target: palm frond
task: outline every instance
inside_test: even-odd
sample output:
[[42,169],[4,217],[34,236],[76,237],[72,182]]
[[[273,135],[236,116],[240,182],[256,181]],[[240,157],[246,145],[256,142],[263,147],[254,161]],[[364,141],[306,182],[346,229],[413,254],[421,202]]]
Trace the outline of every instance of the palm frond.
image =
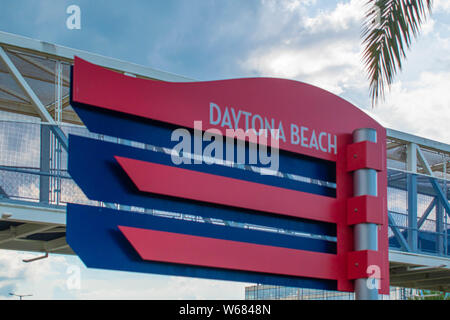
[[366,4],[368,7],[363,25],[362,38],[362,44],[364,48],[363,55],[363,62],[367,70],[370,83],[370,94],[373,107],[380,99],[384,100],[386,87],[389,87],[393,82],[395,76],[402,68],[402,62],[406,57],[406,50],[410,48],[413,39],[419,35],[421,25],[426,21],[427,16],[431,14],[433,0],[368,0]]

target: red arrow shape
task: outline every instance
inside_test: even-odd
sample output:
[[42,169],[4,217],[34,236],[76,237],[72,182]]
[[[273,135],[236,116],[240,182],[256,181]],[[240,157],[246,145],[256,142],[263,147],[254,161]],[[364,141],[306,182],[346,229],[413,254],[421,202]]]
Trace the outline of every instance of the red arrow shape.
[[[130,77],[107,69],[76,57],[74,61],[72,87],[72,102],[85,104],[193,129],[194,121],[202,121],[204,130],[212,128],[221,130],[224,135],[230,135],[224,130],[231,127],[220,124],[210,124],[210,102],[219,105],[224,113],[226,106],[238,113],[244,112],[251,115],[249,119],[241,113],[239,128],[247,130],[245,123],[247,119],[253,127],[253,116],[275,120],[275,128],[279,129],[279,122],[283,124],[285,139],[280,139],[280,149],[333,161],[337,159],[335,152],[323,152],[320,148],[302,146],[303,142],[292,143],[295,138],[292,134],[292,124],[307,129],[305,136],[309,139],[312,131],[329,133],[338,137],[352,133],[356,128],[377,128],[379,138],[384,134],[384,129],[364,112],[338,96],[314,86],[291,80],[270,78],[236,79],[200,82],[177,83],[136,78]],[[338,141],[337,152],[340,153],[341,143]]]
[[119,228],[143,260],[182,264],[247,271],[285,275],[337,280],[339,271],[337,255],[263,245],[182,234],[144,229],[131,227],[119,226]]
[[333,198],[287,189],[231,178],[175,167],[115,156],[116,159],[140,191],[148,192],[206,202],[237,207],[290,216],[336,223],[338,218],[337,200]]

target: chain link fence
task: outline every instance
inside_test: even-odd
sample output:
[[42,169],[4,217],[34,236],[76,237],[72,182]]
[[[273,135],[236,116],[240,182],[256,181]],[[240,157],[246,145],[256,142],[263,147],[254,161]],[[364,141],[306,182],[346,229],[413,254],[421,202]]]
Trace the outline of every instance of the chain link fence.
[[[289,287],[266,285],[255,285],[253,286],[249,286],[245,288],[245,300],[354,300],[354,293],[322,290],[305,288]],[[412,299],[417,295],[419,290],[413,289],[394,287],[390,289],[390,295],[382,295],[379,299],[386,300],[408,300]]]
[[[41,202],[53,205],[64,205],[70,202],[82,204],[98,205],[97,201],[89,201],[68,174],[67,164],[68,154],[50,130],[44,130],[49,125],[40,123],[2,120],[0,124],[0,197],[9,199],[36,202]],[[101,136],[92,134],[84,127],[71,125],[60,126],[67,136],[69,133],[101,139]],[[43,141],[47,141],[45,148]]]
[[[401,245],[400,239],[394,233],[394,228],[397,228],[400,233],[404,238],[407,243],[408,237],[413,235],[412,231],[416,232],[417,238],[418,251],[428,254],[432,254],[444,256],[450,256],[450,245],[450,222],[444,208],[440,202],[436,200],[438,196],[437,192],[433,187],[430,177],[422,175],[417,175],[417,228],[411,228],[408,218],[408,182],[408,177],[412,174],[394,169],[388,169],[388,211],[391,218],[389,233],[389,239],[390,247],[401,250],[406,250]],[[435,178],[444,195],[448,195],[447,181]]]

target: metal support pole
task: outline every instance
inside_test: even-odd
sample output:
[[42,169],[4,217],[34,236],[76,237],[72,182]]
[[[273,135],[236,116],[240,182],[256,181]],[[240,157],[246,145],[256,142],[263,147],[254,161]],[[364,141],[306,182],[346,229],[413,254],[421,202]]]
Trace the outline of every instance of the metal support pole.
[[60,61],[55,62],[55,91],[55,119],[58,124],[60,124],[62,120],[62,65]]
[[[407,146],[407,169],[410,173],[407,174],[408,219],[407,239],[409,246],[413,252],[417,252],[418,248],[418,233],[417,210],[417,161],[418,155],[425,168],[429,169],[427,162],[420,150],[417,144],[413,143],[409,143]],[[431,169],[428,174],[432,175]]]
[[436,246],[437,252],[440,256],[444,254],[444,213],[443,206],[438,200],[436,207],[436,230],[435,230],[437,234],[436,237]]
[[[444,255],[448,255],[449,254],[448,249],[448,230],[447,217],[450,216],[450,212],[448,212],[447,216],[445,213],[443,214],[444,218],[443,223],[444,233],[443,238],[444,236]],[[447,160],[446,158],[444,162],[443,160],[443,171],[444,173],[443,178],[444,183],[443,187],[444,199],[448,204],[448,196],[447,198],[448,193],[448,189],[446,176],[447,172]]]
[[409,246],[413,252],[418,252],[418,231],[417,208],[417,175],[412,173],[407,173],[407,184],[408,192],[407,190],[408,198],[408,223],[407,238]]
[[[363,223],[354,225],[354,245],[355,251],[368,250],[378,251],[378,227],[376,224],[368,223]],[[360,169],[353,172],[354,184],[354,196],[360,196],[364,195],[377,196],[377,172],[373,169]],[[377,286],[370,287],[368,284],[368,278],[355,279],[355,298],[358,300],[378,300],[378,291]],[[353,142],[355,143],[363,141],[377,142],[377,137],[376,130],[368,128],[361,128],[363,129],[358,129],[353,132]]]
[[[41,124],[40,135],[40,172],[50,174],[50,129],[48,125]],[[49,190],[50,185],[49,176],[44,175],[40,175],[39,180],[39,201],[43,203],[49,203]]]

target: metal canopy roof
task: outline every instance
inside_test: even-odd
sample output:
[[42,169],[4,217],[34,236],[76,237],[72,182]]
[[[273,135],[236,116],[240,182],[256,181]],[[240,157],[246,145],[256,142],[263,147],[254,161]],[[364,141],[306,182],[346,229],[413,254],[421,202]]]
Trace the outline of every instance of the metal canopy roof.
[[389,254],[390,266],[390,282],[391,286],[422,289],[429,290],[436,290],[446,292],[450,291],[450,259],[441,257],[429,257],[431,256],[412,253],[406,253],[393,250],[390,250]]
[[[70,68],[75,55],[115,71],[132,76],[149,79],[178,82],[194,81],[189,78],[79,50],[69,48],[0,31],[0,118],[42,123],[57,123],[83,125],[69,104]],[[74,254],[65,239],[65,206],[58,206],[37,202],[31,202],[8,198],[9,189],[3,189],[0,185],[0,249],[67,254]],[[39,153],[35,159],[39,164]],[[58,116],[58,107],[62,108]]]
[[0,248],[3,249],[65,254],[74,254],[70,247],[66,244],[65,231],[65,208],[57,207],[52,207],[48,205],[43,205],[12,201],[2,200],[0,203]]
[[[62,91],[62,122],[78,124],[83,125],[69,104],[69,93],[70,67],[75,55],[105,67],[119,72],[142,78],[179,82],[193,81],[188,78],[146,67],[90,53],[19,36],[0,31],[0,44],[8,57],[48,111],[53,118],[55,118],[55,108],[57,97],[55,93],[57,81],[57,63],[61,63],[62,69],[61,85]],[[41,117],[33,106],[31,99],[12,75],[7,65],[0,58],[0,110],[17,113],[34,117]]]

